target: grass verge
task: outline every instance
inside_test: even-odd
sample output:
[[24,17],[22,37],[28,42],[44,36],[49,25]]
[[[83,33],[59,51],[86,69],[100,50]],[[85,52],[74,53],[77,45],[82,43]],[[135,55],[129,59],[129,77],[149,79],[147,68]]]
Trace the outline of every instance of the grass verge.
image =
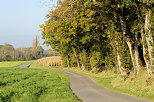
[[72,71],[85,75],[86,75],[92,78],[93,79],[103,87],[107,89],[111,89],[110,90],[122,93],[129,95],[138,97],[146,99],[153,101],[154,101],[154,78],[152,78],[148,77],[146,70],[142,70],[137,78],[134,78],[133,75],[131,75],[128,77],[123,77],[118,74],[117,74],[113,71],[106,71],[98,73],[95,73],[91,71],[83,71],[78,68],[62,68],[60,69]]

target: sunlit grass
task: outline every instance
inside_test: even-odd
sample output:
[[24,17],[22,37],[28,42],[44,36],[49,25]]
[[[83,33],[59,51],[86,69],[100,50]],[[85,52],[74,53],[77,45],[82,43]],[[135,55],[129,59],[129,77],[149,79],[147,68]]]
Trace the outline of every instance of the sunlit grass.
[[80,102],[80,101],[71,91],[69,87],[70,83],[68,76],[60,72],[49,70],[35,69],[25,68],[27,69],[7,68],[0,68],[0,102]]
[[16,67],[24,63],[29,62],[33,62],[31,61],[5,61],[7,62],[3,61],[5,62],[0,62],[0,67]]

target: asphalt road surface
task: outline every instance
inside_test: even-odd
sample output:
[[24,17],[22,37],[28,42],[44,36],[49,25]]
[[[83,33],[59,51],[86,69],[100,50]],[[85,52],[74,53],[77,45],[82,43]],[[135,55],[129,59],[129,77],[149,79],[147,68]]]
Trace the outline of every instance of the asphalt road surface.
[[130,96],[123,94],[115,92],[105,89],[100,86],[95,82],[88,77],[74,72],[64,70],[54,69],[55,70],[63,72],[67,74],[68,75],[69,75],[71,81],[71,85],[70,86],[73,92],[79,99],[83,100],[83,102],[151,102],[153,101],[144,100],[146,99],[141,99],[136,97]]
[[26,68],[30,66],[33,62],[28,62],[23,64],[19,66],[17,67],[19,68]]

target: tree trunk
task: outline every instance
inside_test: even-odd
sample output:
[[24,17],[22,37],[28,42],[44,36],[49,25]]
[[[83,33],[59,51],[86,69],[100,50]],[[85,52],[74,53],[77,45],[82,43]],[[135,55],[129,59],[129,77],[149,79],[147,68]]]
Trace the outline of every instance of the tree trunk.
[[137,42],[135,38],[131,38],[131,34],[129,30],[127,29],[127,25],[123,12],[120,13],[122,14],[119,14],[121,26],[122,27],[123,37],[127,44],[128,45],[131,56],[132,61],[134,69],[134,73],[135,77],[139,74],[140,68],[140,62],[139,64],[140,60],[138,49],[138,45]]
[[82,63],[81,69],[84,70],[85,70],[85,67]]
[[80,58],[79,53],[75,48],[75,56],[78,69],[79,68],[81,68]]
[[143,27],[141,31],[142,37],[143,49],[143,53],[146,64],[147,71],[149,75],[152,75],[154,72],[153,68],[152,70],[153,62],[153,55],[152,57],[153,46],[152,46],[154,43],[151,30],[150,28],[151,26],[150,19],[151,15],[151,11],[148,11],[145,16],[145,21],[144,30]]
[[148,52],[151,65],[153,64],[152,61],[153,63],[153,58],[152,54],[154,41],[153,40],[151,28],[151,21],[150,23],[151,19],[150,21],[151,17],[151,11],[149,10],[146,15],[145,20],[145,31],[147,44],[148,48]]
[[80,68],[81,68],[80,60],[79,55],[76,55],[77,63],[77,67]]
[[117,45],[117,58],[119,70],[122,76],[123,76],[127,75],[126,69],[123,68],[125,67],[123,67],[121,59],[122,59],[119,53],[119,50]]
[[67,55],[67,67],[70,67],[70,64],[69,55]]
[[140,68],[140,59],[139,61],[140,58],[139,57],[138,46],[131,43],[131,42],[128,41],[126,42],[129,48],[130,52],[133,65],[134,69],[134,73],[135,77],[139,74]]
[[144,35],[142,35],[142,39],[143,47],[143,51],[144,59],[146,64],[146,68],[149,75],[152,75],[153,71],[152,72],[152,67],[150,61],[150,59],[148,53],[148,49],[145,39]]

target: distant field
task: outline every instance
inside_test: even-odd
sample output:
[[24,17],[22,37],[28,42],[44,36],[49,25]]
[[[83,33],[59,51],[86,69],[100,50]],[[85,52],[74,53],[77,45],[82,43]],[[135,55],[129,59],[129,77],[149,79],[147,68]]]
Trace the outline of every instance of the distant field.
[[55,71],[48,70],[32,69],[28,68],[28,69],[7,68],[0,68],[0,102],[81,102],[76,97],[71,91],[69,87],[69,80],[68,76],[62,73]]
[[38,64],[34,62],[34,64],[33,62],[30,66],[30,68],[53,68],[51,69],[56,68],[61,68],[63,66],[48,66],[38,65]]
[[9,61],[7,62],[0,62],[0,67],[15,67],[27,62],[32,62],[30,61]]
[[50,57],[47,57],[36,60],[35,62],[37,65],[46,66],[61,66],[62,65],[62,61],[60,56],[54,56]]

